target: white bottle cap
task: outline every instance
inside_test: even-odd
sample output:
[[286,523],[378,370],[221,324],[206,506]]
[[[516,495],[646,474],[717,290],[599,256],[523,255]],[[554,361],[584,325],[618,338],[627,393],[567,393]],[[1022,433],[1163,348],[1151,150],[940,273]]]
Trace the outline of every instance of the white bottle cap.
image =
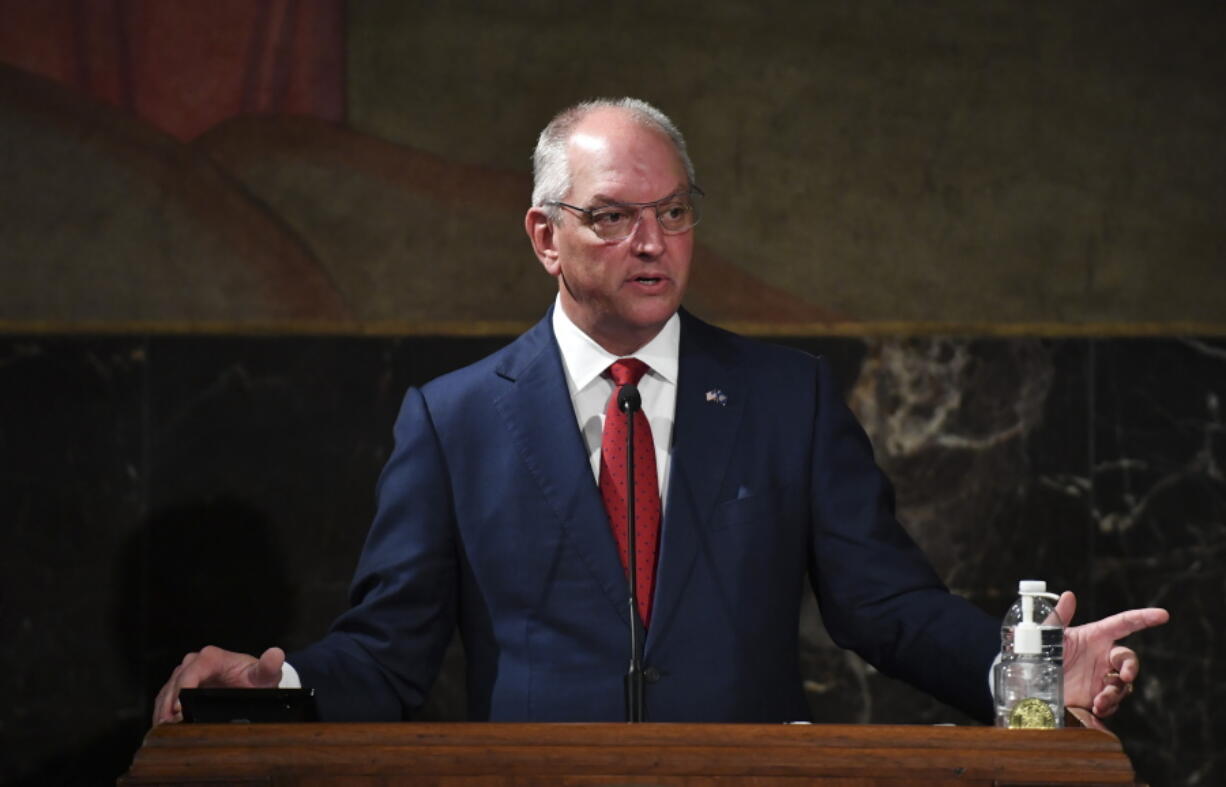
[[1019,583],[1019,594],[1040,593],[1046,593],[1047,589],[1046,582],[1042,580],[1021,580]]

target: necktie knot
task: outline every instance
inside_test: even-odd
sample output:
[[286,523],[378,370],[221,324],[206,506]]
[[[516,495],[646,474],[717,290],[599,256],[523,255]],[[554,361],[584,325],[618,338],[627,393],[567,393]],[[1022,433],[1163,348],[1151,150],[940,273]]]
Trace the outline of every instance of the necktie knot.
[[609,368],[609,373],[617,387],[629,384],[637,385],[649,368],[647,364],[636,358],[623,358],[613,363]]

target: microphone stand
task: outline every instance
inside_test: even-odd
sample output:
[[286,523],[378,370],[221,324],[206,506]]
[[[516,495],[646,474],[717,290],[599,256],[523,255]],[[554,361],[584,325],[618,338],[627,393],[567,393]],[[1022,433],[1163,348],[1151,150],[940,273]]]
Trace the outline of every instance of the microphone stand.
[[628,723],[644,722],[644,680],[642,668],[638,630],[635,512],[634,435],[634,414],[641,408],[641,398],[635,385],[629,383],[621,387],[618,393],[618,408],[627,415],[628,422],[626,454],[628,504],[627,511],[628,558],[627,565],[629,586],[630,640],[630,663],[625,679],[626,705],[626,719]]

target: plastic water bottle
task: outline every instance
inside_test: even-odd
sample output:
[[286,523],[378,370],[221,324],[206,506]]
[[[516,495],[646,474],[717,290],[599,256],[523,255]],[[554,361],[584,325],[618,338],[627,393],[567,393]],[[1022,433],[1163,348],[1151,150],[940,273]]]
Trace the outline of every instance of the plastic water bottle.
[[996,726],[1012,728],[1063,728],[1064,716],[1063,685],[1063,648],[1064,624],[1056,613],[1054,603],[1059,596],[1048,592],[1044,581],[1024,580],[1019,583],[1019,597],[1011,606],[1004,619],[1001,632],[1001,658],[994,671],[993,682]]

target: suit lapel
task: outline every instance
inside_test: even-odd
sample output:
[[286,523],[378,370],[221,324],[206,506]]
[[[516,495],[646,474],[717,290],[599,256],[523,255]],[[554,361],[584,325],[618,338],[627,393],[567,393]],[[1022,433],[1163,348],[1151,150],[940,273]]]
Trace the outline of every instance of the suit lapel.
[[607,518],[577,424],[551,322],[552,308],[546,317],[510,348],[495,373],[512,383],[494,402],[510,435],[553,516],[540,518],[542,522],[553,521],[565,530],[580,559],[584,561],[620,616],[628,623],[627,584]]
[[733,450],[734,442],[745,404],[741,374],[731,345],[719,331],[682,312],[678,384],[668,498],[664,519],[651,624],[646,641],[647,649],[667,631],[683,597],[688,577],[704,539]]

